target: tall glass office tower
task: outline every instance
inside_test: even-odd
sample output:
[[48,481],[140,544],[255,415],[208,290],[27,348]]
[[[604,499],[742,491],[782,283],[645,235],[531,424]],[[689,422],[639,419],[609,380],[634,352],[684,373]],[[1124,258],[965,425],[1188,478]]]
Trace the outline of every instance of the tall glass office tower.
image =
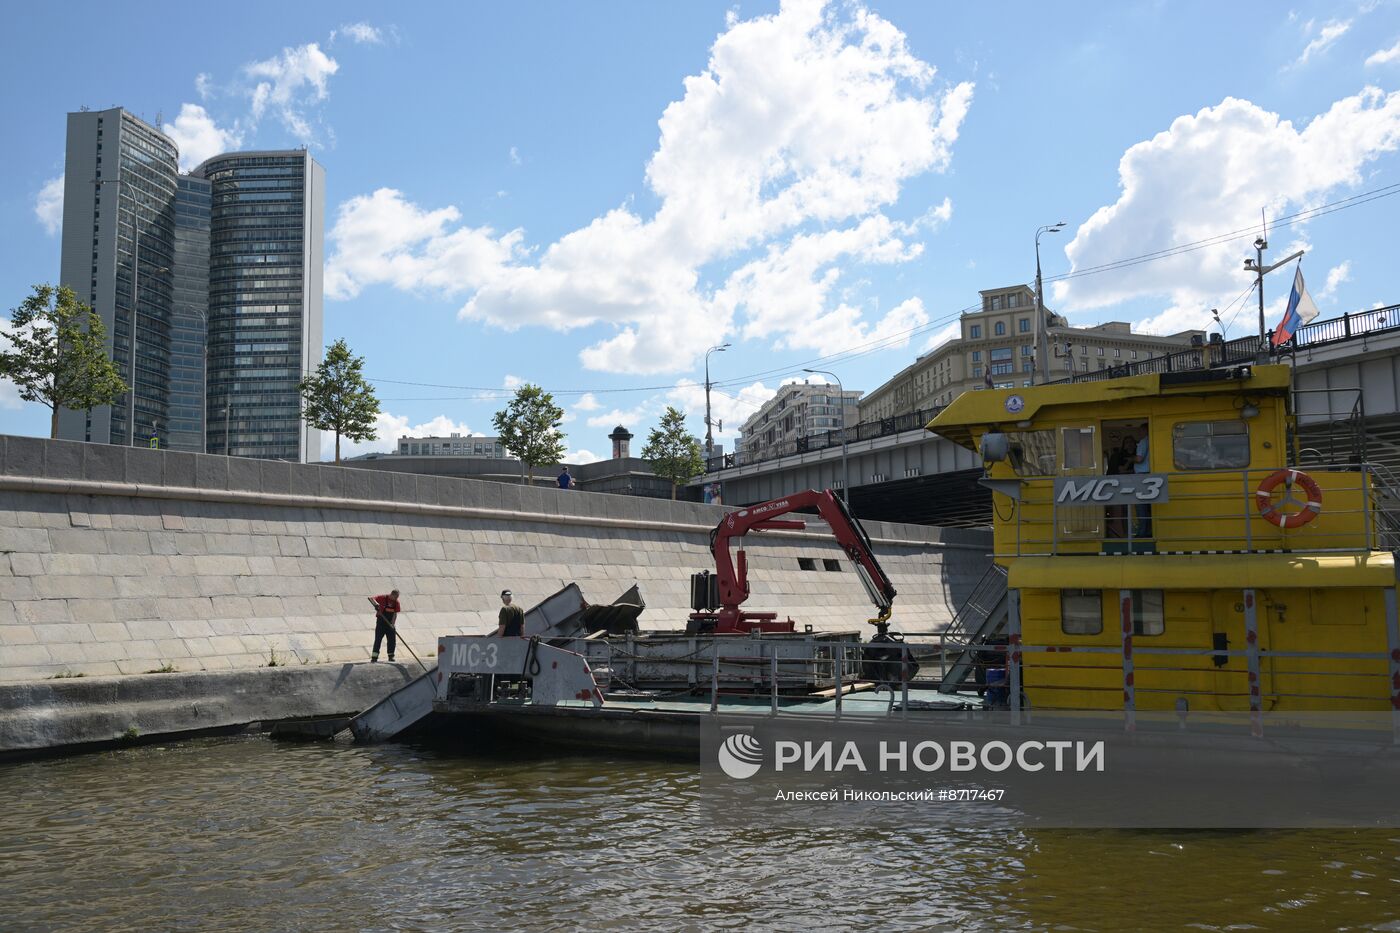
[[170,377],[168,396],[169,425],[161,440],[163,445],[173,449],[195,452],[205,452],[205,383],[206,323],[208,307],[210,229],[210,183],[205,179],[183,175],[179,177],[175,208],[175,264],[171,332]]
[[88,411],[62,410],[59,416],[59,437],[67,439],[143,446],[167,424],[174,255],[174,208],[177,183],[177,148],[169,138],[120,107],[102,111],[86,111],[68,114],[60,281],[97,312],[106,326],[109,351],[123,380],[134,389],[113,404]]
[[209,453],[298,461],[319,459],[319,434],[302,421],[298,384],[321,360],[324,197],[324,169],[304,150],[231,153],[207,160],[191,173],[208,181],[211,197],[208,312],[207,447]]

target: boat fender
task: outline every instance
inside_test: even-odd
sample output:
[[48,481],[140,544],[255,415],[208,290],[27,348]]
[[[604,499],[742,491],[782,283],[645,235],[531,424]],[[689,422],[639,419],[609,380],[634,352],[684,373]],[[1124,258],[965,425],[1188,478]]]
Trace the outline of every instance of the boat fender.
[[[1293,529],[1308,523],[1320,514],[1322,507],[1322,492],[1316,481],[1304,472],[1294,469],[1281,469],[1266,477],[1260,484],[1256,493],[1256,503],[1262,516],[1271,523],[1283,529]],[[1272,491],[1281,484],[1285,487],[1285,496],[1276,506],[1272,499]],[[1301,500],[1294,496],[1294,486],[1300,486],[1307,499]],[[1295,512],[1282,512],[1281,507],[1291,504],[1300,508]]]

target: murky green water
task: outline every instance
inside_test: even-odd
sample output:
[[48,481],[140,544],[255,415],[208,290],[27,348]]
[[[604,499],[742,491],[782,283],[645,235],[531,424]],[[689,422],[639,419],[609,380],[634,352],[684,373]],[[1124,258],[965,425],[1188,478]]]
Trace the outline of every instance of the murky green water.
[[600,758],[461,757],[408,746],[280,745],[259,737],[171,744],[67,759],[0,766],[0,929],[166,930],[766,929],[797,930],[1005,929],[1400,930],[1400,832],[1272,832],[1264,833],[879,831],[834,826],[799,833],[771,828],[716,829],[705,816],[694,769],[683,764]]

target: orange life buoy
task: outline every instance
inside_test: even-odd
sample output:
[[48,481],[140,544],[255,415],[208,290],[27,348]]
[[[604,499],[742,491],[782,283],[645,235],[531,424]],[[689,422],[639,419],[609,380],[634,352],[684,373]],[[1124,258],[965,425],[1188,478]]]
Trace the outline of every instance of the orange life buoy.
[[[1293,469],[1281,469],[1266,477],[1259,486],[1256,495],[1256,502],[1262,516],[1270,522],[1283,529],[1297,528],[1311,521],[1321,512],[1322,492],[1316,481],[1304,472]],[[1286,496],[1275,506],[1271,494],[1280,484],[1284,485]],[[1293,492],[1294,486],[1301,486],[1306,496],[1306,501],[1295,498]],[[1291,504],[1300,507],[1297,512],[1283,512],[1280,507]]]

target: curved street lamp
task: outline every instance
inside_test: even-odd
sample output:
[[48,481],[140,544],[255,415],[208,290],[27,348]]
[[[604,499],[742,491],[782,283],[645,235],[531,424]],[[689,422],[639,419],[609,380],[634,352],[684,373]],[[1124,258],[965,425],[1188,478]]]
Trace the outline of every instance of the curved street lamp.
[[706,469],[708,469],[709,461],[712,455],[713,447],[713,439],[710,397],[711,383],[709,374],[708,363],[710,354],[714,352],[722,352],[731,347],[730,343],[726,342],[710,348],[706,351],[704,360],[705,376],[705,401],[706,407],[705,414],[706,436],[705,453]]
[[849,478],[847,452],[846,409],[844,390],[840,378],[831,372],[823,370],[804,368],[804,372],[814,374],[820,374],[828,376],[835,380],[838,387],[841,417],[842,467],[843,478],[842,493],[843,501],[849,510]]
[[1049,225],[1044,225],[1038,228],[1035,235],[1036,273],[1036,365],[1037,375],[1044,381],[1049,381],[1048,362],[1048,354],[1045,349],[1048,326],[1044,319],[1044,310],[1042,292],[1042,279],[1039,249],[1039,240],[1043,233],[1059,233],[1066,225],[1064,221]]

